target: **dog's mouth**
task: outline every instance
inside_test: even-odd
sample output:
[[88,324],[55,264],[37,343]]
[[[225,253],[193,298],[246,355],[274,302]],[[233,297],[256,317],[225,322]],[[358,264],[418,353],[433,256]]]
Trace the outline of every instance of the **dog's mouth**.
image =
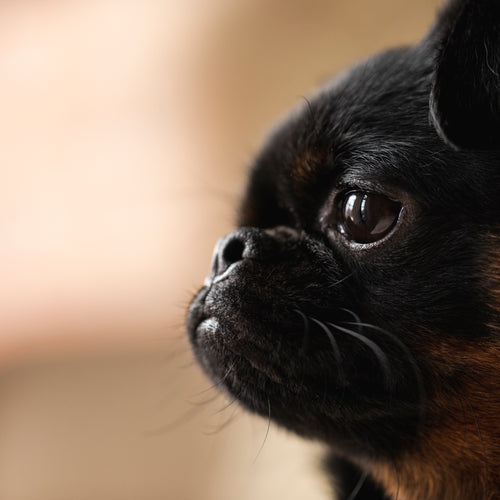
[[[351,277],[342,271],[330,253],[315,240],[292,240],[293,251],[281,251],[277,257],[264,258],[255,248],[270,248],[252,229],[247,246],[227,245],[226,262],[220,259],[203,287],[192,302],[188,312],[187,325],[194,352],[203,368],[217,386],[250,410],[274,421],[302,435],[352,447],[352,440],[361,442],[369,434],[374,446],[380,446],[371,428],[405,425],[404,435],[412,432],[411,425],[419,417],[419,394],[407,388],[415,382],[414,372],[406,352],[390,334],[384,334],[357,315],[349,289]],[[247,258],[242,254],[253,251]],[[241,239],[241,232],[235,235]]]
[[392,369],[401,369],[400,362],[396,367],[383,345],[367,331],[361,333],[353,325],[352,313],[336,309],[336,318],[332,321],[306,309],[306,304],[280,302],[270,307],[265,296],[278,293],[270,281],[265,286],[241,277],[242,265],[239,270],[227,276],[225,280],[203,288],[192,302],[188,316],[189,332],[194,351],[201,365],[217,386],[250,410],[267,418],[270,410],[273,420],[304,436],[341,442],[344,438],[350,441],[372,422],[383,422],[387,426],[397,414],[398,419],[405,418],[407,427],[417,413],[414,398],[399,386]]
[[[236,297],[242,293],[237,290],[240,279],[228,274],[223,285],[221,280],[217,283],[211,283],[200,291],[190,306],[188,314],[188,329],[193,347],[204,367],[211,377],[217,379],[230,365],[234,375],[242,373],[241,366],[246,363],[254,371],[278,384],[286,385],[291,389],[298,386],[291,381],[294,373],[286,372],[287,365],[282,363],[283,350],[289,349],[284,345],[284,341],[299,348],[302,334],[300,325],[283,315],[279,316],[268,310],[267,318],[263,320],[258,313],[252,313],[252,307],[241,308]],[[247,298],[251,295],[249,287],[246,286]],[[266,307],[260,307],[261,312]]]

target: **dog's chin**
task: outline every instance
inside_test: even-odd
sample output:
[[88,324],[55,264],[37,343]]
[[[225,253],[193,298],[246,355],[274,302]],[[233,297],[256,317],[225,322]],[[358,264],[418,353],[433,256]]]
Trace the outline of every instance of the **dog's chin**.
[[[412,432],[411,423],[417,419],[417,401],[408,398],[404,385],[388,387],[378,360],[366,346],[349,336],[338,338],[338,349],[342,354],[342,364],[337,359],[329,337],[323,330],[327,322],[303,322],[308,316],[307,311],[295,309],[293,304],[283,301],[269,309],[264,296],[277,293],[270,282],[264,287],[242,278],[237,270],[218,283],[212,283],[202,289],[192,302],[188,316],[188,329],[195,354],[204,369],[218,387],[225,390],[230,396],[252,412],[262,415],[303,436],[335,443],[336,447],[350,451],[386,448],[387,443],[380,443],[382,436],[391,435],[391,448],[397,445],[397,434],[381,431],[388,428],[401,429],[401,441],[407,441]],[[372,443],[372,447],[367,447],[367,441]]]

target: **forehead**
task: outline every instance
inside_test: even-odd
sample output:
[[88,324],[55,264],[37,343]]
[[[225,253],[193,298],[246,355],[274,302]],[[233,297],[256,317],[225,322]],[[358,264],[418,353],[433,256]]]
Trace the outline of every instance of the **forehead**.
[[432,69],[421,52],[414,49],[401,49],[386,53],[363,63],[331,83],[304,106],[302,110],[284,131],[285,138],[295,153],[295,162],[290,167],[292,177],[305,181],[309,170],[311,177],[319,173],[318,169],[336,169],[336,174],[369,175],[371,171],[377,178],[400,175],[402,161],[411,157],[417,160],[431,149],[438,153],[445,148],[431,125],[428,116]]
[[421,47],[391,51],[366,61],[325,87],[313,98],[303,103],[274,133],[257,162],[257,168],[268,169],[283,197],[300,198],[302,205],[309,198],[317,198],[319,192],[337,184],[356,184],[359,180],[396,186],[411,192],[429,194],[436,190],[443,190],[450,164],[464,162],[465,155],[456,153],[439,138],[429,119],[429,98],[432,82],[432,60]]
[[239,224],[246,225],[298,224],[306,227],[316,218],[319,209],[334,190],[344,188],[389,187],[404,191],[427,213],[449,220],[458,220],[460,214],[485,222],[485,216],[497,218],[500,178],[499,159],[496,153],[456,151],[440,139],[429,118],[429,99],[432,87],[433,59],[423,46],[388,51],[364,62],[323,88],[312,98],[306,101],[277,127],[254,162],[240,212]]

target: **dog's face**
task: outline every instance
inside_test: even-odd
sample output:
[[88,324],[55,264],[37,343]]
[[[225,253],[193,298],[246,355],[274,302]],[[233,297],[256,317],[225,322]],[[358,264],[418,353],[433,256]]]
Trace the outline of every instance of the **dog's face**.
[[496,365],[500,360],[500,182],[500,41],[497,37],[500,9],[496,1],[470,1],[455,1],[448,6],[429,35],[417,46],[390,51],[364,62],[319,92],[276,129],[253,165],[240,213],[239,229],[221,240],[216,247],[211,274],[189,309],[188,327],[194,351],[206,371],[244,406],[304,436],[322,440],[369,473],[393,496],[399,487],[401,499],[489,498],[483,492],[500,491],[500,378]]

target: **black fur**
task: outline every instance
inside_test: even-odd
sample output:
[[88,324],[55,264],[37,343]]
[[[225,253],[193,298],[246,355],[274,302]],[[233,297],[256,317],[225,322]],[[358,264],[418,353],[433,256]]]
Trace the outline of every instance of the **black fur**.
[[[361,476],[368,475],[356,499],[394,498],[396,494],[377,466],[382,463],[395,470],[394,484],[401,482],[400,500],[421,498],[404,474],[404,456],[425,456],[426,438],[448,418],[441,401],[447,391],[460,391],[463,376],[431,353],[451,350],[456,341],[497,348],[499,312],[492,298],[492,283],[486,280],[488,258],[494,249],[500,217],[500,2],[496,0],[455,0],[445,7],[430,33],[416,46],[392,50],[367,60],[321,90],[276,129],[254,162],[240,213],[239,229],[218,243],[211,276],[190,307],[188,328],[194,351],[207,373],[248,408],[306,437],[322,440],[333,448],[328,463],[346,499]],[[398,222],[388,236],[369,244],[355,243],[340,233],[332,218],[342,193],[351,191],[380,194],[403,205]],[[447,477],[453,474],[438,463],[426,499],[475,498],[466,493],[458,498]],[[477,494],[500,491],[500,484],[492,484]]]

